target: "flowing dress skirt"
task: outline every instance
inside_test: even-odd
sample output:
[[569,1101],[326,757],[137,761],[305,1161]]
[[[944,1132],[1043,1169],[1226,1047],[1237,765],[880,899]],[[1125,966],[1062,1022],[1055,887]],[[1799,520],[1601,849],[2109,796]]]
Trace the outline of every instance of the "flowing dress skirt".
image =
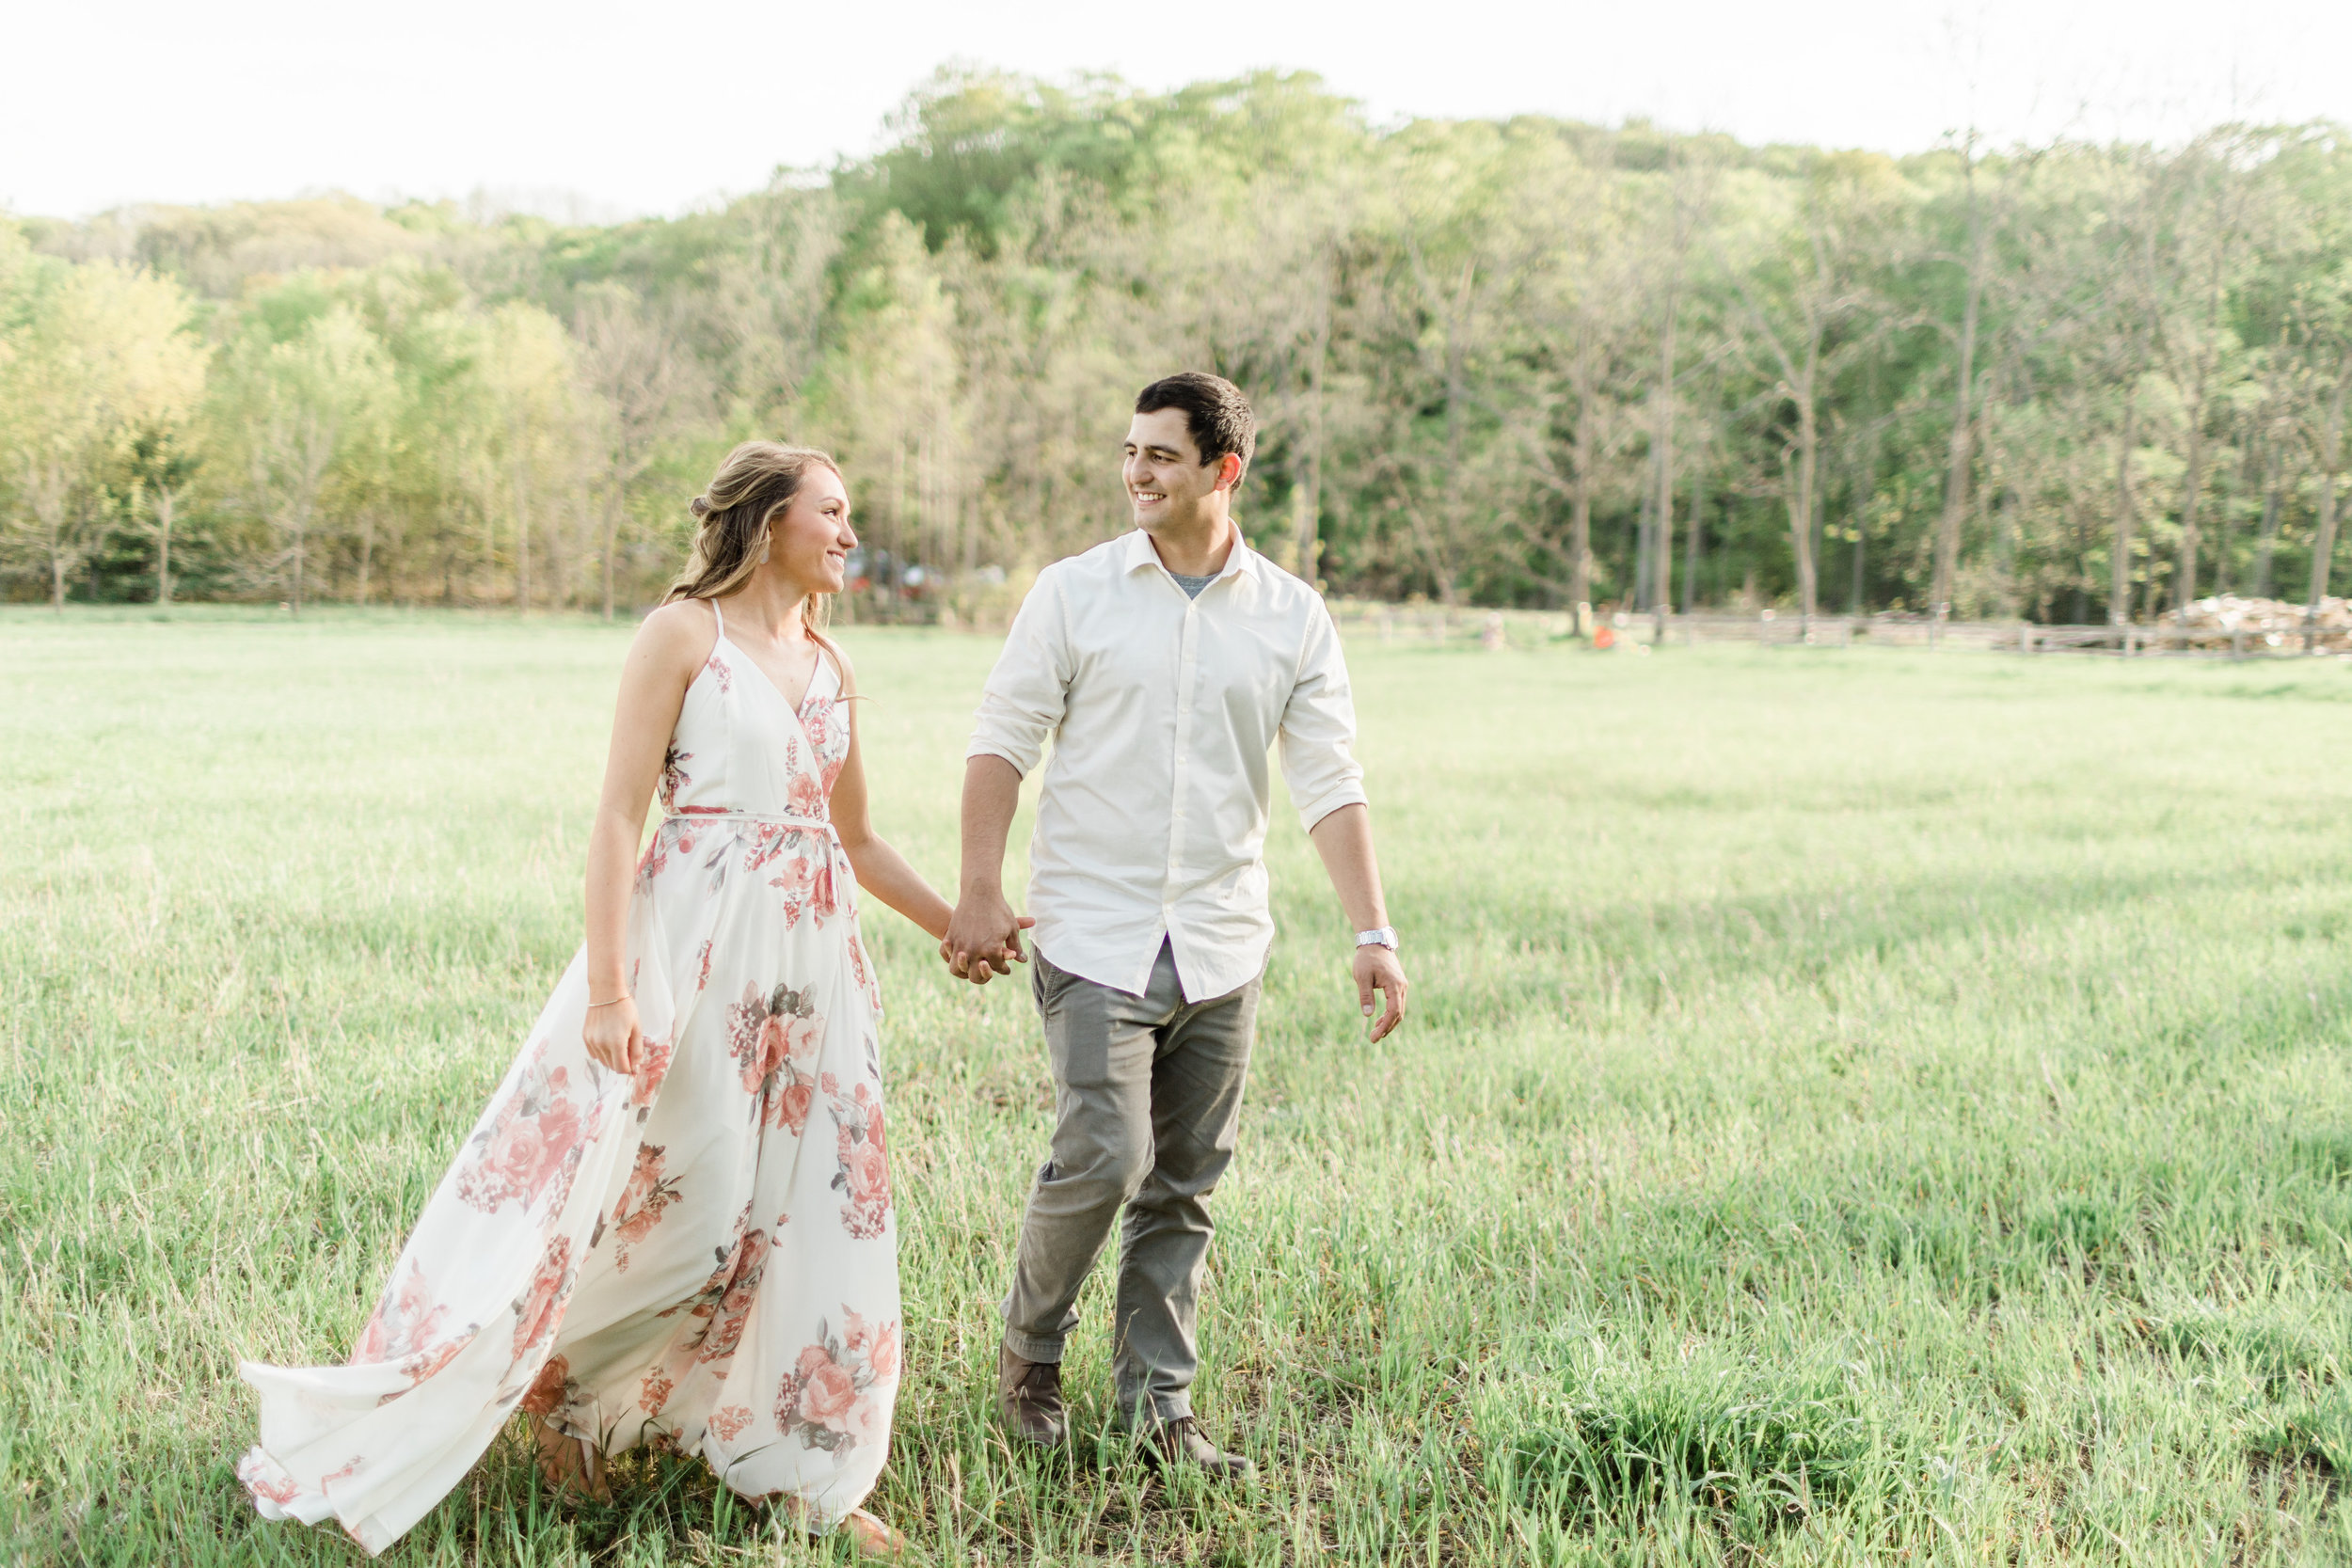
[[411,1234],[348,1366],[303,1369],[241,1364],[261,1402],[259,1439],[237,1468],[263,1515],[316,1523],[333,1516],[370,1552],[383,1551],[454,1487],[516,1410],[548,1417],[614,1453],[649,1441],[702,1456],[739,1494],[798,1496],[820,1529],[859,1505],[882,1468],[899,1370],[900,1314],[879,1055],[879,999],[857,929],[854,882],[832,830],[812,818],[726,812],[668,817],[645,856],[628,914],[629,971],[647,1048],[633,1076],[601,1069],[580,1042],[588,1000],[584,954],[575,958]]

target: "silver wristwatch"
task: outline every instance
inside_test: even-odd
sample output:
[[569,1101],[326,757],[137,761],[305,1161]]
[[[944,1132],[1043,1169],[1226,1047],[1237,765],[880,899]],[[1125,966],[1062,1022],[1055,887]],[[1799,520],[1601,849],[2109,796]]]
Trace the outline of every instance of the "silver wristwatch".
[[1393,927],[1384,927],[1378,928],[1358,931],[1355,943],[1359,947],[1378,945],[1395,951],[1398,946],[1398,937]]

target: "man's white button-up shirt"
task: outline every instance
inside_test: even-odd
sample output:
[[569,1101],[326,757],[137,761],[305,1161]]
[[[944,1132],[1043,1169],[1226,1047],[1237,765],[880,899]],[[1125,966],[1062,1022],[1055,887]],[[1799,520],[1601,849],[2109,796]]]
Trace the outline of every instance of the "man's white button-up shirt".
[[1262,854],[1269,812],[1269,752],[1279,737],[1285,778],[1304,828],[1343,805],[1364,802],[1349,687],[1337,632],[1318,594],[1234,539],[1223,570],[1193,599],[1175,582],[1140,530],[1045,568],[1025,599],[985,689],[967,756],[999,755],[1025,776],[1053,739],[1031,843],[1029,903],[1037,946],[1057,967],[1124,992],[1142,993],[1164,936],[1169,942],[1185,997],[1198,1001],[1233,991],[1261,973],[1274,934]]

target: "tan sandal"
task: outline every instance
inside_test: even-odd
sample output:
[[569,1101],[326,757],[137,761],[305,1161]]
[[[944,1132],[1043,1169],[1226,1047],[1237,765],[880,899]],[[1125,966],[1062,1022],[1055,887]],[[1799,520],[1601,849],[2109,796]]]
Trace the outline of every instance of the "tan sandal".
[[[903,1534],[866,1510],[857,1509],[846,1515],[836,1528],[850,1538],[859,1558],[881,1560],[898,1560],[907,1552],[909,1544]],[[777,1504],[794,1523],[806,1529],[806,1504],[802,1498],[781,1498]],[[820,1539],[809,1531],[811,1542]]]
[[893,1560],[902,1557],[908,1549],[908,1542],[903,1533],[863,1508],[853,1511],[844,1518],[839,1528],[852,1537],[859,1556],[871,1559]]
[[576,1437],[545,1418],[533,1417],[532,1425],[540,1474],[551,1488],[560,1492],[576,1492],[600,1503],[610,1501],[612,1496],[600,1448],[587,1438]]

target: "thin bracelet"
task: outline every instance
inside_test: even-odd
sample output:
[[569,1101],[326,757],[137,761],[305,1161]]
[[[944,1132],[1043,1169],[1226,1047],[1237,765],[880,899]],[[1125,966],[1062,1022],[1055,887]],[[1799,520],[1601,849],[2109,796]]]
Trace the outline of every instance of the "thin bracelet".
[[605,1002],[590,1002],[587,1006],[591,1009],[617,1005],[622,1002],[630,1001],[632,997],[625,993],[624,995]]

